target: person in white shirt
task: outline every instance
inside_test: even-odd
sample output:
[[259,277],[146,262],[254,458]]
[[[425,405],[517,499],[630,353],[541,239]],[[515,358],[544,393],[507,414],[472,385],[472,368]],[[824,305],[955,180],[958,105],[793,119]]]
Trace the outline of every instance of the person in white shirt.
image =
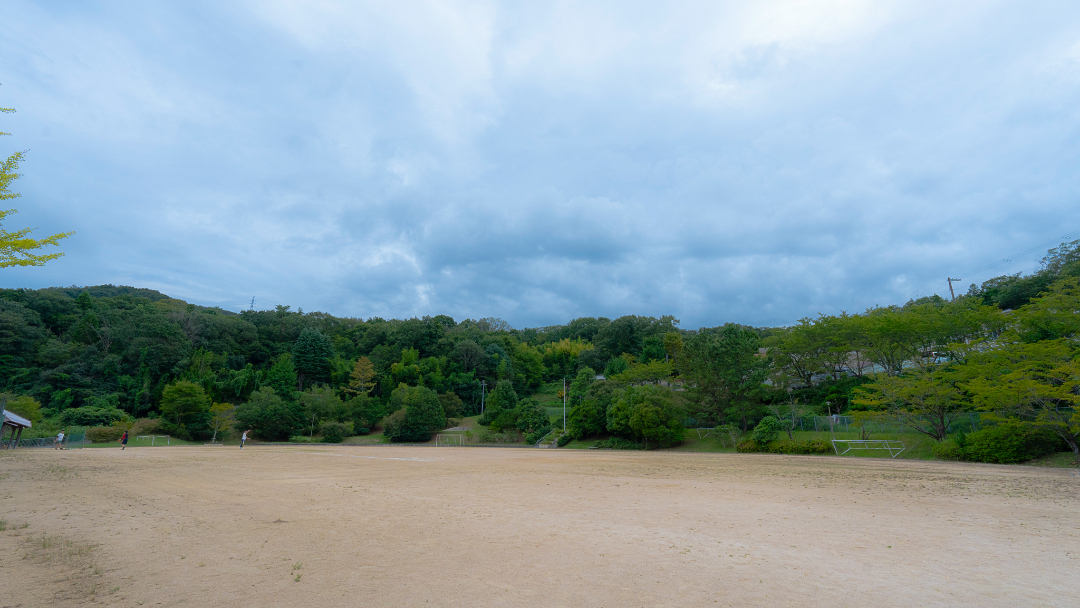
[[55,442],[54,449],[63,449],[62,445],[63,445],[64,436],[65,436],[63,431],[60,431],[57,436]]
[[248,430],[243,432],[241,440],[241,444],[240,449],[243,449],[249,433],[250,429]]

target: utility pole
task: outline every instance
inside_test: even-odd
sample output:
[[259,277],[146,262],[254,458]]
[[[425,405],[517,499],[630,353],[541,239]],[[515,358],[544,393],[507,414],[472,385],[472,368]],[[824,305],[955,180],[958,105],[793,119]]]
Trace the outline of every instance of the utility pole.
[[566,427],[566,404],[567,400],[566,389],[566,379],[564,376],[563,381],[563,430],[565,433]]
[[962,280],[958,278],[948,278],[947,280],[949,283],[950,292],[952,299],[953,302],[955,302],[955,293],[954,293],[952,284],[954,281],[958,282]]
[[484,399],[486,388],[486,380],[481,382],[482,388],[482,396],[481,413],[480,411],[481,416],[483,415],[484,411]]
[[249,309],[251,311],[253,311],[254,304],[255,300],[255,296],[253,296]]

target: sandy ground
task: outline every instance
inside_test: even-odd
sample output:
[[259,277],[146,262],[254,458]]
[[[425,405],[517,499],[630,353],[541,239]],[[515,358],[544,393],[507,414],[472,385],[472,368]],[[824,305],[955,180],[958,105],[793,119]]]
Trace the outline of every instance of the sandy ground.
[[101,604],[116,606],[841,606],[1080,606],[1080,476],[1070,470],[871,459],[519,449],[354,447],[254,447],[247,448],[151,448],[0,452],[0,579],[0,607]]

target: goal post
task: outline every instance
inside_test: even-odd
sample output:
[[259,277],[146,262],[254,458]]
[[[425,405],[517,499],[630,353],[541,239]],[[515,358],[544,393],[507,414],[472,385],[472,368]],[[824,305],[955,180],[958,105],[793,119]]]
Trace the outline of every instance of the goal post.
[[463,435],[457,434],[436,434],[436,447],[453,446],[463,446]]

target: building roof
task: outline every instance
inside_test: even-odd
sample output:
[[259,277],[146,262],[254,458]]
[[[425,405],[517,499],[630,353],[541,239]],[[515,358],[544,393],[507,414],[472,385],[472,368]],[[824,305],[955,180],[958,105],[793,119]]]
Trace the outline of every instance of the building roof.
[[26,428],[30,428],[32,425],[30,421],[10,411],[4,410],[4,422],[16,426],[20,426]]

